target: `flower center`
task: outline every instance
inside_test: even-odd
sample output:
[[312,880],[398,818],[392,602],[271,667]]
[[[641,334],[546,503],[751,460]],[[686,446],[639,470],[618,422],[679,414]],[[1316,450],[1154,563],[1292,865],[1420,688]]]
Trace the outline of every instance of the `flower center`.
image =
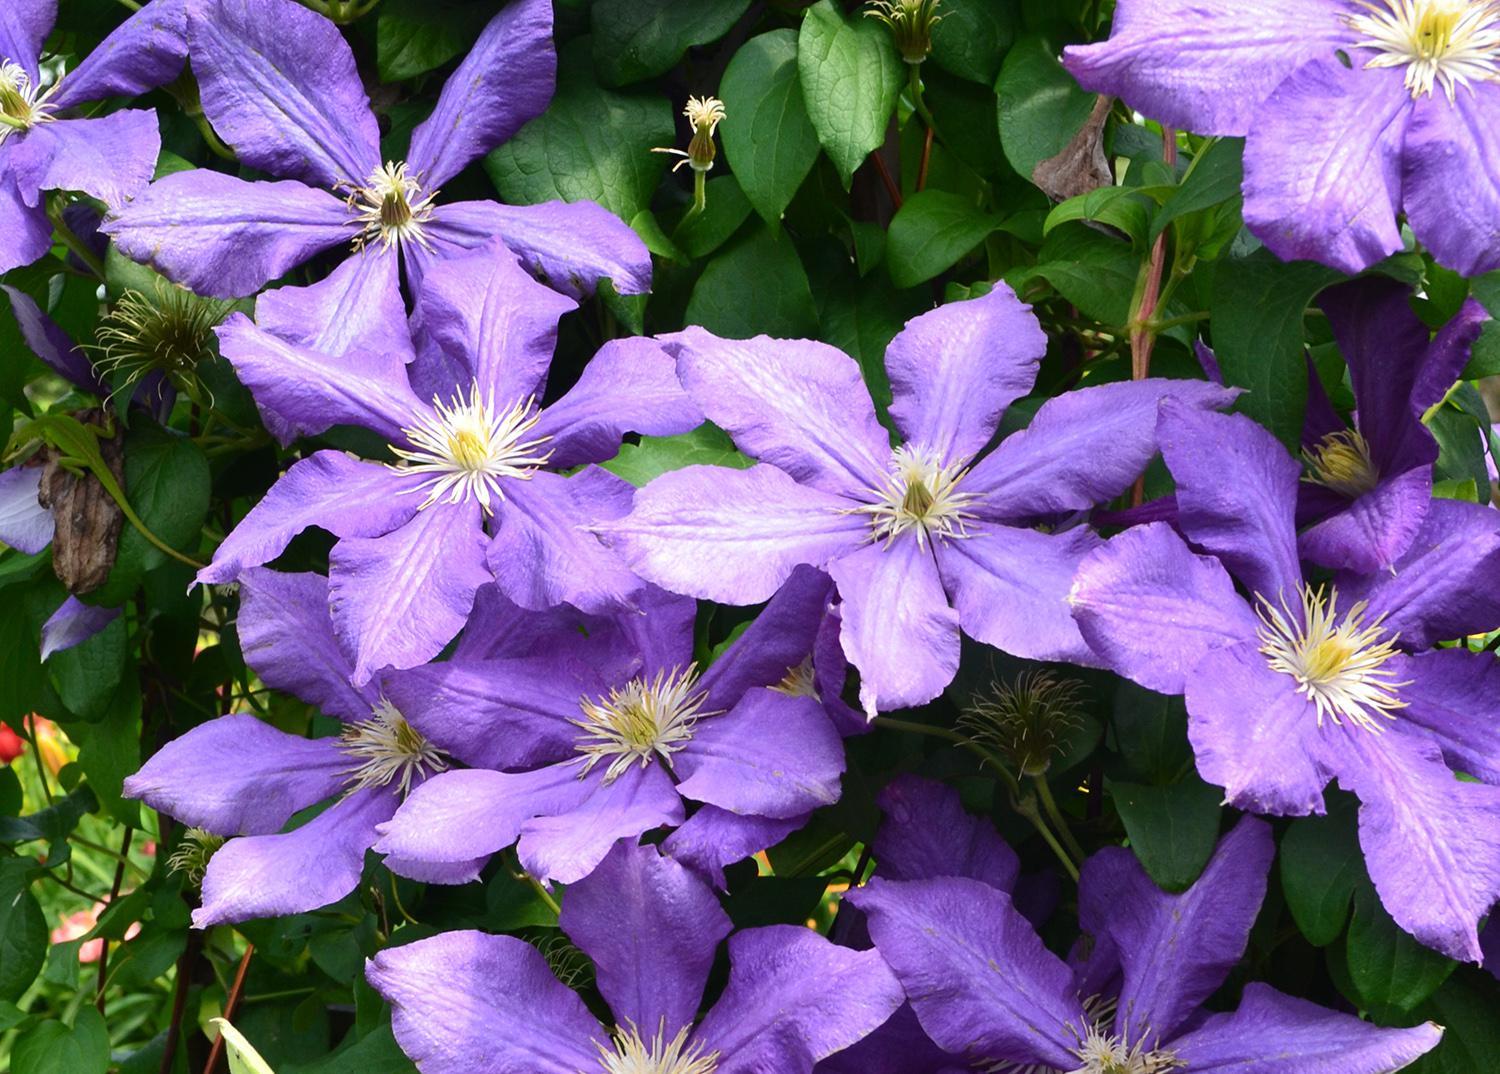
[[705,1053],[703,1042],[687,1043],[689,1028],[685,1026],[672,1040],[665,1040],[664,1026],[651,1038],[643,1038],[635,1026],[627,1028],[616,1027],[611,1048],[597,1043],[603,1074],[714,1074],[719,1057],[719,1052]]
[[1355,0],[1365,12],[1348,16],[1349,25],[1363,37],[1353,47],[1377,53],[1365,67],[1405,67],[1405,84],[1415,99],[1430,94],[1439,83],[1451,102],[1458,86],[1500,77],[1500,4],[1493,0]]
[[1101,1024],[1093,1024],[1074,1051],[1082,1064],[1067,1074],[1160,1074],[1187,1066],[1171,1050],[1157,1048],[1147,1048],[1145,1036],[1131,1045],[1124,1036],[1111,1032]]
[[360,790],[387,786],[398,780],[402,798],[409,792],[414,776],[420,779],[447,770],[447,756],[412,727],[389,701],[383,698],[373,707],[371,719],[348,726],[342,734],[342,749],[357,763],[347,771],[347,795]]
[[490,399],[482,396],[476,380],[467,401],[460,392],[447,406],[434,397],[434,415],[422,417],[415,426],[402,429],[412,446],[411,450],[391,447],[401,461],[392,467],[403,472],[430,473],[434,476],[417,487],[428,492],[420,510],[446,497],[446,502],[458,503],[473,495],[487,514],[491,513],[491,497],[504,501],[504,479],[528,480],[533,472],[547,462],[552,452],[536,450],[551,437],[526,438],[540,420],[531,397],[500,411]]
[[437,192],[424,193],[416,177],[407,174],[407,164],[389,162],[372,172],[362,188],[347,184],[349,191],[348,203],[361,227],[353,245],[357,251],[378,240],[385,251],[406,242],[415,242],[427,249],[431,249],[423,229],[433,216],[433,200]]
[[1292,676],[1298,683],[1297,689],[1317,706],[1319,727],[1327,716],[1340,726],[1346,720],[1375,733],[1384,729],[1379,719],[1395,720],[1394,711],[1407,706],[1395,692],[1410,683],[1392,681],[1394,672],[1382,666],[1395,654],[1396,635],[1385,637],[1380,618],[1367,625],[1363,622],[1366,602],[1357,602],[1340,618],[1337,607],[1337,590],[1302,588],[1300,611],[1294,611],[1284,598],[1279,609],[1260,596],[1258,638],[1271,670]]
[[800,664],[788,669],[784,678],[770,689],[788,696],[818,699],[818,694],[815,673],[811,656],[807,656]]
[[0,143],[14,132],[25,131],[37,124],[51,120],[50,108],[45,102],[52,90],[43,92],[33,85],[25,69],[17,63],[6,61],[0,64]]
[[1353,429],[1326,434],[1316,445],[1303,450],[1302,456],[1310,471],[1302,480],[1330,488],[1351,499],[1356,499],[1374,489],[1379,481],[1379,472],[1372,459],[1368,444],[1361,434]]
[[869,515],[873,540],[885,540],[888,544],[904,533],[913,532],[921,545],[931,537],[960,538],[967,536],[966,525],[974,517],[968,509],[978,497],[974,494],[959,492],[957,488],[967,471],[956,465],[943,465],[936,454],[906,444],[893,451],[891,471],[883,478],[880,486],[864,490],[874,500],[849,512]]
[[599,698],[580,700],[582,719],[570,721],[584,731],[577,744],[577,751],[586,758],[583,774],[602,761],[609,760],[604,782],[611,783],[638,760],[644,769],[656,754],[670,767],[673,755],[690,741],[697,719],[713,714],[702,710],[707,694],[695,691],[697,679],[695,664],[658,673],[653,679],[637,678]]

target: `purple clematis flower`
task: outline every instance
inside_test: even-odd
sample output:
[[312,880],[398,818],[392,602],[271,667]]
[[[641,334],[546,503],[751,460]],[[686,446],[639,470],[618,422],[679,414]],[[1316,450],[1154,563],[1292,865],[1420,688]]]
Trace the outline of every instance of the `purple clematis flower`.
[[[882,1023],[901,1002],[901,988],[876,953],[839,948],[808,928],[781,925],[731,932],[732,924],[705,883],[652,848],[619,843],[592,876],[568,888],[559,922],[563,931],[595,965],[597,985],[615,1023],[601,1026],[578,995],[557,979],[541,952],[521,939],[469,931],[449,933],[382,951],[367,963],[367,979],[392,1006],[395,1037],[423,1074],[472,1074],[476,1071],[544,1071],[577,1074],[809,1074],[817,1061],[848,1046]],[[701,1019],[697,1016],[719,944],[727,935],[730,970],[725,990]]]
[[61,114],[77,106],[110,97],[139,94],[170,81],[181,71],[186,54],[186,0],[155,0],[128,18],[72,71],[50,86],[44,85],[39,62],[42,46],[56,20],[57,0],[7,0],[0,12],[0,273],[32,263],[49,251],[52,231],[42,196],[47,190],[76,190],[116,207],[150,182],[161,145],[154,110],[125,110],[96,118],[66,118]]
[[1310,375],[1310,400],[1303,433],[1304,457],[1309,469],[1299,492],[1298,521],[1316,523],[1299,536],[1301,556],[1322,566],[1364,573],[1387,569],[1406,551],[1425,517],[1432,498],[1432,467],[1439,455],[1438,444],[1422,420],[1427,410],[1439,403],[1460,376],[1488,314],[1472,299],[1433,339],[1409,307],[1407,287],[1394,281],[1374,277],[1343,284],[1324,293],[1319,300],[1348,364],[1356,401],[1355,428],[1349,429],[1335,413],[1315,374]]
[[443,773],[413,794],[382,830],[376,849],[404,861],[451,868],[485,859],[515,842],[522,865],[538,879],[570,883],[592,872],[617,840],[684,823],[684,801],[702,803],[686,857],[705,876],[780,840],[814,809],[837,800],[844,760],[841,740],[821,702],[807,692],[803,667],[812,650],[830,584],[826,577],[807,568],[800,571],[720,657],[700,672],[694,661],[694,601],[648,589],[638,597],[639,612],[582,622],[585,631],[561,631],[548,651],[532,656],[475,659],[461,652],[453,660],[388,676],[386,692],[423,734],[471,769]]
[[696,465],[663,475],[636,494],[631,515],[600,530],[642,576],[673,591],[731,604],[764,601],[799,563],[828,569],[842,596],[843,650],[861,675],[860,697],[866,713],[929,702],[951,682],[959,660],[960,628],[974,638],[1025,658],[1089,660],[1064,600],[1076,565],[1099,541],[1087,527],[1042,531],[1033,523],[1065,521],[1126,489],[1156,453],[1156,405],[1170,394],[1207,406],[1224,404],[1234,394],[1210,384],[1153,380],[1086,388],[1046,402],[1029,425],[976,463],[1009,406],[1031,388],[1047,342],[1035,318],[1007,286],[999,283],[987,296],[940,307],[911,320],[890,344],[885,357],[895,399],[890,414],[907,442],[892,450],[855,361],[830,346],[806,340],[721,340],[695,327],[664,340],[688,394],[760,464],[744,471]]
[[[617,339],[600,350],[574,388],[547,408],[537,409],[555,343],[557,320],[575,303],[535,282],[497,241],[484,248],[440,263],[429,275],[417,309],[422,326],[415,349],[402,317],[387,326],[384,348],[357,365],[283,339],[237,313],[218,329],[222,352],[255,397],[268,427],[283,441],[345,423],[380,433],[391,444],[392,463],[364,461],[333,450],[319,451],[293,465],[223,542],[198,581],[225,582],[278,556],[295,535],[313,525],[340,538],[330,557],[330,589],[334,623],[362,684],[382,667],[413,667],[436,656],[464,625],[478,588],[492,579],[520,606],[539,610],[567,601],[588,612],[625,604],[642,583],[585,526],[625,514],[632,494],[627,483],[589,464],[614,456],[627,429],[657,436],[685,432],[703,420],[674,377],[672,360],[650,339]],[[557,472],[585,466],[567,479]]]
[[154,184],[104,225],[122,252],[201,294],[232,298],[247,295],[323,250],[350,243],[355,253],[326,279],[308,288],[284,288],[261,297],[257,313],[261,326],[334,355],[382,337],[386,320],[403,310],[397,275],[403,262],[413,292],[435,264],[501,236],[516,255],[556,287],[576,297],[592,291],[598,278],[609,276],[622,293],[649,289],[650,255],[630,228],[596,204],[555,202],[518,208],[487,201],[440,204],[437,188],[543,111],[553,95],[556,65],[550,0],[517,0],[501,9],[445,85],[432,115],[416,127],[405,162],[382,162],[378,128],[349,46],[333,22],[290,0],[194,0],[187,28],[205,113],[243,162],[281,179],[251,182],[206,169],[175,173]]
[[867,914],[877,949],[900,979],[922,1028],[942,1047],[987,1070],[1080,1074],[1155,1074],[1242,1069],[1260,1074],[1387,1074],[1436,1047],[1443,1031],[1430,1023],[1408,1029],[1385,1029],[1277,992],[1265,984],[1249,984],[1235,1013],[1205,1013],[1200,1008],[1242,957],[1263,899],[1274,848],[1269,825],[1246,817],[1224,838],[1198,881],[1180,896],[1159,891],[1128,849],[1108,848],[1089,858],[1080,881],[1080,923],[1119,969],[1105,996],[1094,991],[1095,983],[1050,952],[1000,888],[962,876],[900,881],[876,879],[847,897]]
[[[1333,778],[1360,798],[1359,837],[1372,880],[1388,912],[1406,931],[1453,958],[1478,960],[1477,923],[1500,895],[1500,786],[1500,694],[1500,664],[1492,654],[1433,645],[1500,625],[1500,514],[1477,505],[1434,499],[1409,548],[1386,572],[1338,575],[1333,588],[1307,583],[1298,562],[1293,517],[1300,467],[1270,434],[1247,418],[1196,412],[1168,403],[1161,418],[1162,452],[1177,483],[1179,527],[1191,542],[1219,559],[1198,555],[1165,523],[1125,531],[1083,561],[1071,598],[1082,633],[1107,665],[1151,690],[1185,696],[1198,770],[1238,808],[1276,815],[1322,813],[1324,786]],[[1455,768],[1487,782],[1459,781]],[[1245,585],[1246,597],[1235,591],[1230,571]]]
[[[448,765],[444,754],[413,729],[393,704],[372,686],[357,684],[328,614],[328,582],[316,574],[284,574],[258,568],[243,575],[238,629],[245,660],[265,684],[303,699],[346,725],[341,736],[311,739],[285,733],[249,714],[229,714],[210,721],[169,742],[125,782],[124,793],[189,825],[228,839],[210,859],[202,884],[202,904],[192,917],[196,927],[309,911],[336,901],[356,888],[378,823],[393,814],[405,793]],[[331,799],[332,804],[297,828],[282,831],[294,814]],[[422,879],[447,880],[446,872],[428,870]]]
[[1404,248],[1396,216],[1403,211],[1416,236],[1442,264],[1467,276],[1500,266],[1500,74],[1500,5],[1488,0],[1119,0],[1108,41],[1065,49],[1064,63],[1086,89],[1120,96],[1133,108],[1170,125],[1209,135],[1245,136],[1245,223],[1268,247],[1284,259],[1313,259],[1353,274]]

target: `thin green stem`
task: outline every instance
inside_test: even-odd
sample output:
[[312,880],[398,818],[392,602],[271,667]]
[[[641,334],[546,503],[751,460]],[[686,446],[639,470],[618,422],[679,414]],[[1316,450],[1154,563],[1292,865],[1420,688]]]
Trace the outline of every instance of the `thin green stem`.
[[136,2],[136,0],[118,0],[118,2],[133,12],[141,10],[141,4]]
[[908,63],[909,72],[908,85],[914,109],[928,129],[936,131],[936,126],[933,117],[924,100],[921,73],[922,64]]
[[54,202],[48,209],[48,216],[57,235],[67,249],[74,254],[102,281],[106,275],[103,262],[66,224],[60,207]]
[[560,906],[554,897],[536,878],[526,871],[525,878],[539,896],[555,915],[560,915]]
[[1069,823],[1060,809],[1044,775],[1039,775],[1032,778],[1038,797],[1047,816],[1075,861],[1080,863],[1087,857],[1082,848],[1072,833]]
[[44,796],[49,806],[53,804],[55,800],[47,775],[43,758],[36,739],[35,730],[30,717],[23,716],[20,722],[23,737],[29,742]]

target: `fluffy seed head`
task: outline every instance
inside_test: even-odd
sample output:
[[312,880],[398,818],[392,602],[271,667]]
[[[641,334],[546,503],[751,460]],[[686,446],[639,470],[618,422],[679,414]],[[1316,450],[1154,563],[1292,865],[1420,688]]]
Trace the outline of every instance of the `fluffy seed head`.
[[866,16],[876,18],[887,25],[905,62],[913,65],[922,63],[932,49],[932,29],[942,17],[935,13],[941,0],[870,0],[870,6],[865,12]]
[[129,392],[137,382],[154,373],[160,374],[167,383],[202,405],[213,400],[198,374],[199,365],[213,355],[213,329],[223,318],[232,304],[203,298],[184,288],[160,279],[155,281],[154,298],[136,290],[125,291],[102,320],[96,334],[96,344],[88,348],[95,353],[95,365],[106,378],[114,382],[114,392]]
[[1405,84],[1415,99],[1429,95],[1440,85],[1451,102],[1459,85],[1471,90],[1474,83],[1500,78],[1500,4],[1495,0],[1355,0],[1362,12],[1348,16],[1349,25],[1361,37],[1352,47],[1375,53],[1364,66],[1374,68],[1405,68]]
[[988,747],[1013,763],[1021,775],[1040,776],[1048,770],[1053,758],[1061,753],[1068,739],[1084,723],[1081,710],[1084,694],[1082,684],[1076,680],[1060,677],[1044,668],[1022,673],[1009,682],[993,681],[985,693],[975,697],[960,715],[958,722],[972,741]]
[[168,871],[182,875],[188,882],[196,886],[201,884],[210,859],[226,841],[225,837],[219,836],[200,828],[192,827],[184,832],[177,846],[167,858]]
[[576,749],[586,759],[582,770],[585,774],[602,761],[608,761],[605,783],[613,782],[637,760],[643,769],[657,755],[670,767],[674,755],[691,741],[694,726],[700,718],[715,714],[703,711],[707,695],[697,690],[696,665],[659,671],[652,679],[639,677],[599,698],[580,700],[582,719],[570,721],[582,730]]
[[447,756],[412,727],[389,701],[383,698],[372,710],[371,719],[350,725],[344,730],[342,748],[356,763],[347,772],[346,794],[369,788],[383,787],[396,782],[404,799],[415,777],[420,779],[447,770]]

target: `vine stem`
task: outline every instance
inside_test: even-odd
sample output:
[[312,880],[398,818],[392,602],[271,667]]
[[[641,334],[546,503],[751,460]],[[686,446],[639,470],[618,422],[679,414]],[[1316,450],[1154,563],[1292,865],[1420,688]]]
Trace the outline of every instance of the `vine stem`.
[[[253,944],[248,944],[239,963],[234,981],[227,997],[222,1017],[231,1024],[242,997],[248,969],[255,949]],[[215,1039],[211,1047],[208,1058],[203,1069],[203,1074],[213,1074],[223,1048],[223,1037],[220,1033]]]
[[552,895],[540,882],[536,877],[526,871],[525,877],[534,890],[555,915],[560,915],[560,905]]
[[[1169,229],[1163,229],[1154,242],[1149,260],[1143,269],[1129,323],[1133,381],[1149,377],[1151,357],[1159,329],[1153,322],[1160,300],[1169,234]],[[1175,168],[1177,161],[1176,130],[1164,124],[1162,128],[1163,158],[1169,168]],[[1144,500],[1144,474],[1135,483],[1132,492],[1132,506],[1140,506]]]
[[[119,895],[128,861],[128,855],[134,833],[133,826],[126,826],[123,835],[118,859],[112,884],[105,907],[112,907]],[[102,1016],[105,1011],[105,995],[110,947],[108,937],[101,937],[102,942],[99,959],[97,982],[96,1008]]]
[[1060,809],[1044,775],[1033,776],[1032,781],[1036,788],[1038,797],[1046,814],[1075,861],[1081,863],[1087,856],[1074,836],[1065,816]]
[[870,158],[873,162],[895,210],[899,210],[902,206],[903,202],[900,192],[878,148],[872,153]]

